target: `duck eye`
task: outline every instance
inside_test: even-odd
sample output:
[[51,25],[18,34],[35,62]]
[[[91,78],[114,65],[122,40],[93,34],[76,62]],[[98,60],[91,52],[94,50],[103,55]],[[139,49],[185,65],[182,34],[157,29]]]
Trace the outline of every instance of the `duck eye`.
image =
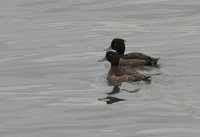
[[116,45],[116,43],[113,44]]

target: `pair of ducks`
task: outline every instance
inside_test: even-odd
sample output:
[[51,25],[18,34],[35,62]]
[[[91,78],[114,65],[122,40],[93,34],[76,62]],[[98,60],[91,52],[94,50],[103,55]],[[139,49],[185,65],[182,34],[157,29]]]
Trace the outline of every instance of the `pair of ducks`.
[[[111,65],[107,77],[110,82],[115,85],[121,84],[123,82],[129,82],[144,81],[148,81],[150,80],[150,76],[147,76],[136,71],[129,71],[124,67],[130,67],[149,66],[156,66],[159,58],[157,58],[151,57],[142,53],[133,52],[133,53],[124,54],[125,50],[125,40],[118,38],[112,39],[111,46],[104,50],[106,50],[107,51],[105,56],[103,59],[99,60],[100,62],[105,61],[109,61]],[[115,51],[110,51],[110,50],[114,50]]]

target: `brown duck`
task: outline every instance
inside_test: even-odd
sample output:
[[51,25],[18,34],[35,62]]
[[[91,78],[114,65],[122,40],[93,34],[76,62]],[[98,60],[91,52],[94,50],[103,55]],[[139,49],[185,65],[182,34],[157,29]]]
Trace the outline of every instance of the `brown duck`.
[[[112,51],[107,51],[106,55],[104,59],[105,60],[109,61],[111,64],[111,66],[107,75],[107,77],[108,81],[115,85],[117,84],[121,84],[123,82],[128,82],[145,81],[149,81],[150,79],[150,77],[142,74],[136,71],[127,71],[121,67],[119,65],[120,56],[119,54]],[[102,59],[101,61],[103,61]]]

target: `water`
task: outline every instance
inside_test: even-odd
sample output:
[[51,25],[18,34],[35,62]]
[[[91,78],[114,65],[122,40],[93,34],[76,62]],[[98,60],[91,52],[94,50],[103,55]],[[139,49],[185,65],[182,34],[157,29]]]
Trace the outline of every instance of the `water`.
[[[33,137],[40,137],[46,136],[50,137],[65,136],[100,137],[104,136],[115,137],[177,137],[200,136],[200,88],[199,84],[200,76],[199,70],[200,66],[200,42],[199,38],[200,34],[200,2],[196,0],[127,0],[123,1],[117,0],[87,0],[83,1],[65,0],[26,0],[14,1],[8,0],[6,1],[1,1],[0,16],[0,108],[0,131],[1,137],[20,137],[24,136]],[[121,90],[108,86],[105,81],[107,72],[109,68],[109,63],[99,63],[96,61],[105,55],[103,49],[109,46],[111,41],[115,37],[123,38],[127,40],[127,52],[135,51],[145,53],[155,57],[160,57],[161,68],[156,68],[142,72],[146,74],[152,74],[161,73],[161,75],[152,76],[152,80],[151,84],[138,83],[128,84],[123,82]]]

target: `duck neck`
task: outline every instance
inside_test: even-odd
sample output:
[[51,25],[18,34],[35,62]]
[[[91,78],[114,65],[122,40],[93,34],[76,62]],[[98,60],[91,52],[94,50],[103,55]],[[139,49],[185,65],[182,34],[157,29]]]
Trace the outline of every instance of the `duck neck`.
[[116,49],[116,52],[120,55],[124,55],[125,49],[125,45],[123,43],[121,46]]
[[121,50],[116,52],[121,56],[124,55],[125,49]]

